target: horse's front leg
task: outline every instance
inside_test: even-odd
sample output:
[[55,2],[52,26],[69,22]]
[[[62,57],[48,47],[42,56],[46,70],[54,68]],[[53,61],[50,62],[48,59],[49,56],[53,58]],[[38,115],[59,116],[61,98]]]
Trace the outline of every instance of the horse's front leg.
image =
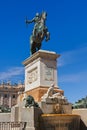
[[41,48],[41,43],[38,43],[37,48],[39,51]]

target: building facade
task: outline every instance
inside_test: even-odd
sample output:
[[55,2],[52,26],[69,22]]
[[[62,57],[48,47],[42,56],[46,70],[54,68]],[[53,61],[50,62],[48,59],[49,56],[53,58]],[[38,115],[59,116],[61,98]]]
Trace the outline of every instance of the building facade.
[[17,99],[19,95],[20,92],[21,94],[24,90],[24,85],[20,83],[20,84],[11,85],[10,83],[2,83],[4,84],[0,84],[0,106],[4,106],[10,108],[13,106],[17,104]]

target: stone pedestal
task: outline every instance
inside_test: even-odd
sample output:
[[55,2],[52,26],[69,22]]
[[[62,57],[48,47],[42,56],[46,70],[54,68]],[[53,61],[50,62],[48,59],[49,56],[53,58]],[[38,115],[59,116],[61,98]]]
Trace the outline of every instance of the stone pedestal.
[[[57,69],[57,58],[61,55],[59,55],[54,52],[39,50],[39,51],[35,53],[30,57],[23,62],[23,63],[25,67],[25,91],[26,95],[32,95],[34,97],[35,101],[41,102],[39,101],[41,101],[41,97],[46,93],[48,89],[51,85],[51,84],[55,83],[55,91],[57,92],[61,92],[61,94],[64,94],[64,91],[60,89],[59,88],[57,85],[58,84]],[[23,95],[21,95],[20,100],[22,99]]]
[[27,108],[18,106],[16,106],[12,108],[11,117],[11,121],[14,122],[27,122],[25,123],[25,127],[26,129],[24,130],[39,130],[39,118],[42,113],[41,109],[36,107]]
[[57,58],[61,55],[57,55],[55,52],[45,51],[39,50],[39,51],[35,53],[30,57],[23,62],[23,63],[25,67],[25,92],[33,89],[39,87],[50,87],[50,86],[54,81],[56,87],[57,85],[57,78],[58,80],[57,73]]

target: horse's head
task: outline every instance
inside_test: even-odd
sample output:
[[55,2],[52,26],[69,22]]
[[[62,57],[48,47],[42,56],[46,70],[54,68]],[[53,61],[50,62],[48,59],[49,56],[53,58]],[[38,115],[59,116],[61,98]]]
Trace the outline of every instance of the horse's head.
[[42,12],[41,17],[43,20],[46,20],[47,14],[46,12]]

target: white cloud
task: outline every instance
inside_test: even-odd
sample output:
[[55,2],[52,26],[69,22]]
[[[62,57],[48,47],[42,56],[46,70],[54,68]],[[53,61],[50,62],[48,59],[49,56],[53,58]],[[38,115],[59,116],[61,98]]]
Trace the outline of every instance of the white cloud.
[[80,62],[84,60],[84,58],[86,62],[87,59],[87,55],[86,57],[87,53],[87,45],[86,47],[80,48],[73,50],[61,53],[61,56],[58,60],[58,66],[61,67],[66,65],[69,64]]
[[66,74],[59,77],[59,81],[60,83],[64,82],[71,83],[79,83],[77,82],[81,83],[80,82],[86,83],[85,82],[87,83],[87,71],[82,71],[84,72],[80,72],[72,74]]
[[0,80],[6,80],[11,78],[15,76],[19,76],[23,74],[24,72],[24,67],[13,67],[4,72],[0,72]]
[[[69,83],[72,82],[72,83],[76,82],[74,83],[78,82],[78,83],[82,81],[82,82],[86,82],[87,81],[86,76],[87,78],[87,69],[86,71],[87,67],[86,68],[87,60],[87,55],[86,57],[87,53],[87,47],[82,47],[84,48],[79,48],[71,51],[65,52],[62,53],[60,59],[58,61],[59,64],[58,67],[62,67],[63,70],[63,68],[66,64],[66,69],[68,69],[68,73],[64,74],[60,75],[59,78],[59,82],[65,82]],[[72,66],[71,68],[73,69],[71,71],[69,67]],[[64,71],[62,72],[64,73]]]

